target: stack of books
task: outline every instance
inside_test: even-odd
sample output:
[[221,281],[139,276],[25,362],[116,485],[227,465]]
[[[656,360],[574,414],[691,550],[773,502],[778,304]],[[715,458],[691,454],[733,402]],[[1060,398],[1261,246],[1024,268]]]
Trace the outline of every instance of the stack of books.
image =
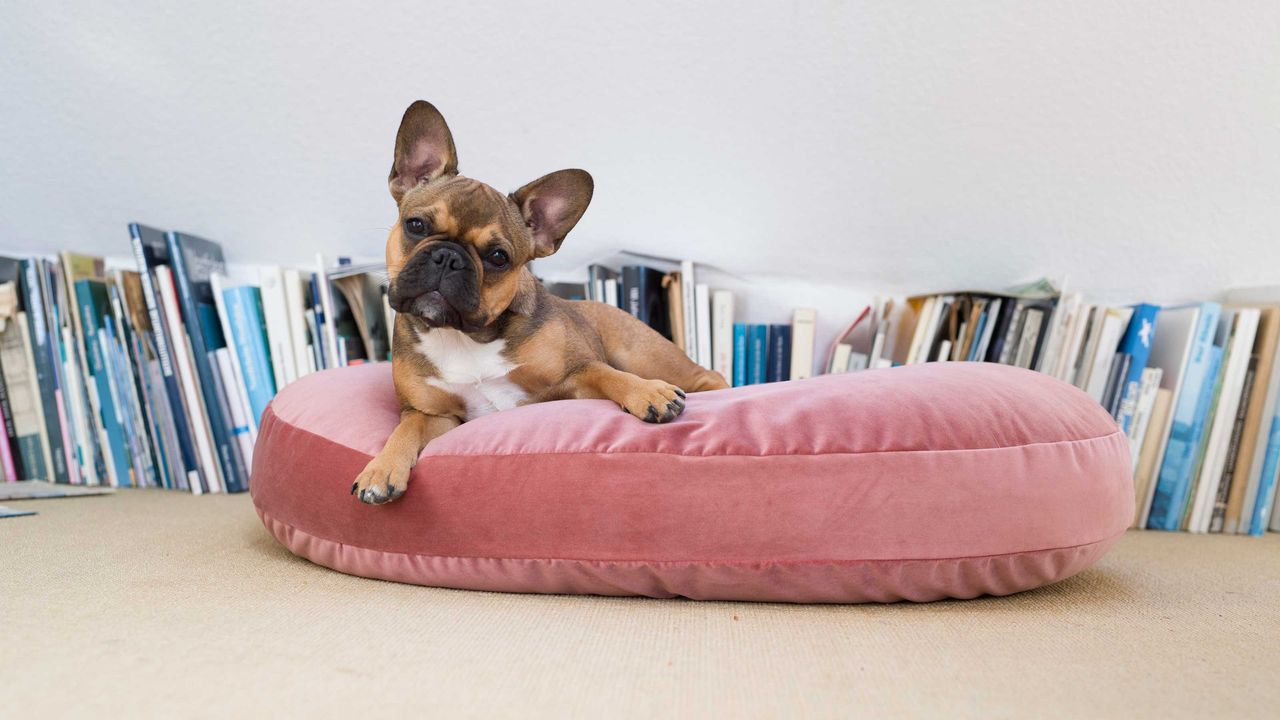
[[70,484],[176,488],[196,493],[245,491],[259,418],[278,388],[315,370],[389,358],[390,313],[385,300],[385,269],[380,266],[326,268],[322,257],[315,273],[269,266],[256,269],[248,283],[232,283],[219,244],[202,238],[133,224],[129,229],[136,269],[108,269],[103,258],[66,252],[55,258],[0,258],[0,409],[6,434],[0,445],[0,471],[6,481],[37,479]]
[[880,301],[864,309],[831,346],[826,372],[841,372],[905,364],[956,360],[996,362],[1043,372],[1074,385],[1091,395],[1113,416],[1130,441],[1137,505],[1134,527],[1202,533],[1261,534],[1267,529],[1280,530],[1280,514],[1274,513],[1280,453],[1280,291],[1241,291],[1229,294],[1224,305],[1212,302],[1166,307],[1147,304],[1120,306],[1086,303],[1079,293],[1062,296],[1046,281],[1002,293],[959,292]]
[[546,283],[551,292],[566,299],[601,301],[625,310],[674,343],[695,362],[722,375],[733,386],[802,379],[812,376],[817,322],[816,311],[810,308],[795,308],[791,324],[749,324],[736,322],[734,293],[727,289],[714,289],[702,280],[702,269],[690,261],[679,261],[636,255],[648,259],[650,264],[626,264],[616,268],[598,264],[589,265],[587,282]]

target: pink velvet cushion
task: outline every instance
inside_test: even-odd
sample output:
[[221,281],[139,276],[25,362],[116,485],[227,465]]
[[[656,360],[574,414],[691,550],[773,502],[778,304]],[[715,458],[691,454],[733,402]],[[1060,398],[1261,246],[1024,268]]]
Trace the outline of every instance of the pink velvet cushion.
[[606,401],[563,401],[527,406],[469,422],[430,443],[417,465],[407,495],[388,506],[366,506],[348,494],[352,480],[382,445],[399,418],[388,364],[364,366],[313,374],[285,389],[267,409],[255,453],[251,489],[265,526],[292,552],[342,572],[418,584],[487,590],[808,602],[919,601],[1017,592],[1063,579],[1091,565],[1121,536],[1134,513],[1128,442],[1105,411],[1080,390],[1040,374],[993,364],[937,363],[690,395],[685,415],[667,426],[642,423]]

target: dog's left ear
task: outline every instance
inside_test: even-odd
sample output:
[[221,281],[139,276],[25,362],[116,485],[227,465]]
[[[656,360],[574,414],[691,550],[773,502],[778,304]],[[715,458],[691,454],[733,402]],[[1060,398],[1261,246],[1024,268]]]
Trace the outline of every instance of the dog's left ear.
[[593,194],[593,180],[586,171],[578,169],[567,169],[551,173],[522,187],[511,195],[532,233],[535,244],[535,258],[545,257],[557,251],[564,238],[584,214]]
[[396,136],[394,161],[389,177],[389,188],[397,204],[407,192],[423,182],[429,182],[442,176],[457,174],[457,155],[452,135],[441,113],[429,102],[418,100],[410,105],[405,112]]

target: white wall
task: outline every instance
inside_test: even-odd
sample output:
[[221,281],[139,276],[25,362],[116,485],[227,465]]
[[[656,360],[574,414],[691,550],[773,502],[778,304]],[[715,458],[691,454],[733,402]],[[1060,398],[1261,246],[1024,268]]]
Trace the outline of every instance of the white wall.
[[1181,300],[1232,285],[1280,281],[1280,6],[1270,2],[686,2],[354,3],[347,10],[296,0],[269,3],[37,2],[7,0],[0,16],[0,248],[27,252],[66,247],[117,255],[125,252],[125,223],[134,219],[220,238],[234,260],[310,261],[316,251],[378,256],[394,211],[384,183],[402,108],[419,96],[437,103],[454,128],[464,172],[508,190],[551,169],[581,165],[596,176],[597,196],[581,226],[541,272],[558,275],[623,246],[716,263],[766,289],[748,302],[750,320],[782,320],[792,304],[818,304],[829,329],[871,292],[999,286],[1049,273],[1108,299]]

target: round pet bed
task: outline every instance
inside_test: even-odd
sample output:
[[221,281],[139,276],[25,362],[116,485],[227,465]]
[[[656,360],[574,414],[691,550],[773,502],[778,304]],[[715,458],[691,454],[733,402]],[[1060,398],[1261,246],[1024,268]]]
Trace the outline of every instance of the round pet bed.
[[560,401],[527,406],[470,421],[431,442],[415,467],[407,495],[390,505],[367,506],[350,495],[351,482],[396,426],[399,412],[388,363],[311,374],[280,392],[265,413],[253,462],[251,490],[257,511],[270,532],[294,554],[349,574],[417,584],[478,590],[796,602],[918,601],[1009,594],[1061,580],[1095,563],[1124,531],[1134,512],[1128,441],[1105,411],[1083,391],[1041,374],[994,364],[936,363],[692,394],[682,417],[666,425],[644,424],[605,400]]

